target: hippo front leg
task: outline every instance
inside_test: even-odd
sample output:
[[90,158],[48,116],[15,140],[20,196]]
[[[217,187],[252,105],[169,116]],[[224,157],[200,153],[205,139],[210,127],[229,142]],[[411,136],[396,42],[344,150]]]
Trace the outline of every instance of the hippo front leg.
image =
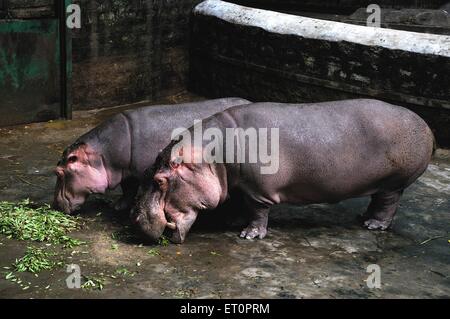
[[264,239],[267,234],[268,216],[270,208],[266,207],[258,206],[260,207],[250,207],[250,222],[248,226],[241,232],[240,237],[247,239],[256,239],[254,238]]
[[131,210],[135,203],[135,200],[137,193],[139,189],[139,180],[134,178],[129,178],[124,180],[121,184],[121,188],[123,193],[122,197],[115,203],[114,209],[117,211],[127,211]]

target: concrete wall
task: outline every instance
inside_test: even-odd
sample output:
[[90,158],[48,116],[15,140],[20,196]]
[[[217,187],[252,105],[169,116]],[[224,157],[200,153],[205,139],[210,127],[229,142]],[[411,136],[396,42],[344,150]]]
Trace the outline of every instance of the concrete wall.
[[195,0],[78,0],[74,1],[82,6],[82,29],[73,33],[73,56],[74,60],[73,81],[73,95],[74,109],[84,109],[109,106],[145,100],[152,100],[162,96],[176,94],[186,89],[186,84],[188,71],[189,19],[192,8],[201,1]]
[[268,11],[250,9],[224,2],[209,0],[197,6],[193,23],[191,72],[192,90],[211,97],[234,95],[257,101],[309,102],[361,97],[372,97],[407,106],[417,111],[430,123],[441,143],[450,146],[450,37],[384,29],[378,29],[287,15]]

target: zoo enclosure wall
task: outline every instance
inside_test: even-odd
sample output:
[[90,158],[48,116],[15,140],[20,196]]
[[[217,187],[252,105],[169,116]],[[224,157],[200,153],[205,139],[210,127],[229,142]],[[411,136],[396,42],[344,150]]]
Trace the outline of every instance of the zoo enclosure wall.
[[195,9],[192,26],[190,86],[193,91],[209,97],[228,96],[240,96],[254,101],[313,102],[351,98],[376,98],[407,107],[418,113],[430,124],[441,146],[450,146],[450,36],[367,27],[283,14],[272,11],[255,9],[221,1],[208,0],[198,5]]

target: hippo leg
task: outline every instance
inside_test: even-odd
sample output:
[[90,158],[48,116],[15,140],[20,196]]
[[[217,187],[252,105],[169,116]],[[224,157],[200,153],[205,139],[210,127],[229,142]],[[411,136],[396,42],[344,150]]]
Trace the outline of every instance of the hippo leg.
[[393,219],[398,207],[400,199],[403,193],[403,190],[395,192],[387,193],[380,193],[372,195],[372,200],[364,217],[367,219],[364,223],[364,226],[370,230],[387,230],[391,226]]
[[137,179],[133,178],[129,178],[124,180],[121,184],[121,188],[123,193],[122,197],[117,201],[114,207],[115,211],[122,211],[131,210],[131,209],[134,205],[136,196],[139,188],[139,182]]
[[268,216],[270,208],[266,207],[260,206],[255,207],[254,205],[249,205],[249,207],[252,207],[250,211],[250,221],[249,226],[242,231],[240,235],[241,238],[250,239],[258,238],[263,240],[267,234]]

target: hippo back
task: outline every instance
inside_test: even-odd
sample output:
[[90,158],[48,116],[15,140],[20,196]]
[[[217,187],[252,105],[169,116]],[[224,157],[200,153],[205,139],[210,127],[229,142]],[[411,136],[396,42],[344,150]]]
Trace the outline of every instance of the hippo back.
[[73,145],[87,144],[101,154],[108,169],[114,172],[120,172],[120,174],[113,174],[116,178],[112,181],[110,187],[114,188],[124,178],[131,175],[140,178],[145,170],[151,166],[162,148],[169,143],[174,129],[182,127],[191,127],[196,119],[203,119],[234,106],[249,104],[248,100],[237,98],[224,98],[213,100],[203,101],[173,105],[154,105],[126,111],[112,117],[79,138]]
[[221,99],[173,105],[156,105],[128,111],[122,113],[127,120],[129,126],[131,150],[130,169],[131,174],[137,176],[141,176],[146,169],[153,164],[160,151],[170,142],[173,130],[179,128],[188,128],[193,125],[195,120],[201,120],[219,112],[221,112],[233,106],[249,104],[250,102],[246,100],[238,98],[225,98]]

